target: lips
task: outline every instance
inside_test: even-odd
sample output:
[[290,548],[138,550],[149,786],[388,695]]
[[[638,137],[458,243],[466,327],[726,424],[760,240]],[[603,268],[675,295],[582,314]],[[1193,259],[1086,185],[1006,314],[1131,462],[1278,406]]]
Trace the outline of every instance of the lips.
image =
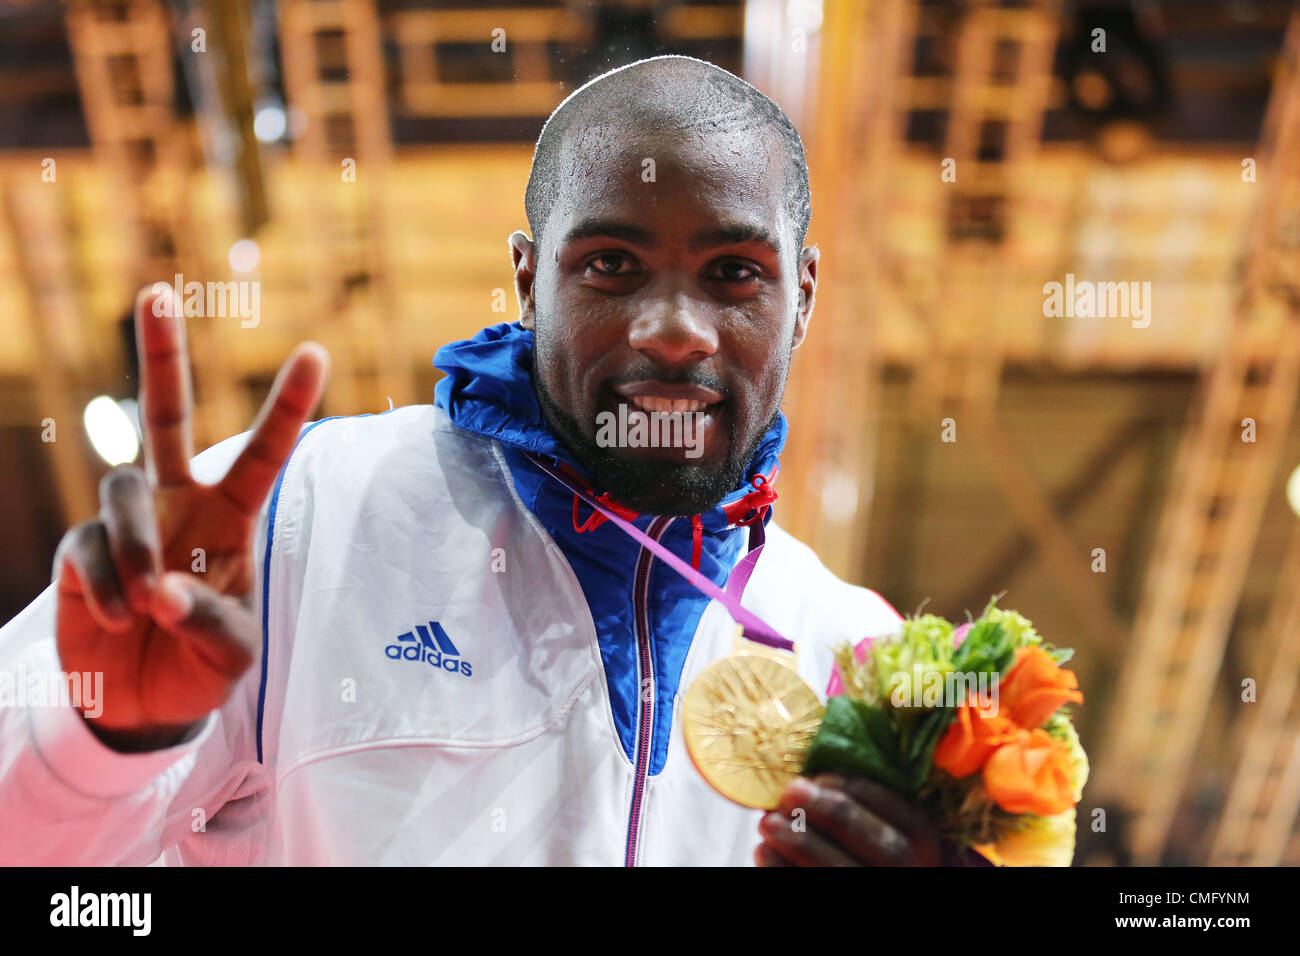
[[628,396],[630,404],[635,408],[646,412],[662,414],[674,414],[700,412],[708,408],[710,404],[702,401],[685,399],[671,399],[645,395]]
[[705,448],[713,446],[712,437],[722,413],[724,398],[722,393],[694,384],[669,384],[651,380],[643,380],[613,386],[612,390],[622,401],[616,420],[618,429],[627,430],[607,437],[627,454],[654,457],[675,461],[684,457],[692,461],[704,454]]
[[724,396],[720,393],[697,385],[664,383],[648,380],[614,386],[614,391],[636,407],[645,411],[665,413],[676,413],[702,411],[721,402]]

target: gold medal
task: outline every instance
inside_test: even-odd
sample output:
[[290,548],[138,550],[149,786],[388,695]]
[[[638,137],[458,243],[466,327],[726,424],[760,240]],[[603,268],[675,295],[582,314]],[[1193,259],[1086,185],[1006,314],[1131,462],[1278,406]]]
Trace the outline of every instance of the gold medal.
[[817,696],[791,665],[794,656],[737,638],[737,653],[712,663],[700,673],[685,694],[681,713],[682,728],[688,753],[701,775],[718,793],[743,806],[760,809],[774,809],[787,784],[802,770],[808,748],[820,725],[825,709]]

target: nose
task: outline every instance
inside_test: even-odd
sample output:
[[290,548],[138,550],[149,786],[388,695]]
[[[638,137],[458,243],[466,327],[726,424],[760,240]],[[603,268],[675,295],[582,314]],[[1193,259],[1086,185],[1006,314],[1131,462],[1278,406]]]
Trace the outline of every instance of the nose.
[[678,289],[633,320],[628,335],[630,345],[664,366],[681,366],[697,362],[714,354],[718,347],[717,331],[712,321],[700,312],[700,304],[685,291]]

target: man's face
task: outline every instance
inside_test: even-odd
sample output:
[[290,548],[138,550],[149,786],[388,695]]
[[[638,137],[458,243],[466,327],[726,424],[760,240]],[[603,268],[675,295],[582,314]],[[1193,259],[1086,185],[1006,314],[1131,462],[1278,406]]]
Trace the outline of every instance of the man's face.
[[594,477],[597,487],[640,512],[692,515],[708,509],[747,478],[743,471],[779,409],[791,352],[804,338],[816,283],[817,251],[797,252],[786,200],[784,151],[763,131],[737,134],[654,132],[598,125],[575,131],[561,158],[560,188],[537,248],[520,232],[511,237],[523,326],[536,332],[534,382],[550,425]]

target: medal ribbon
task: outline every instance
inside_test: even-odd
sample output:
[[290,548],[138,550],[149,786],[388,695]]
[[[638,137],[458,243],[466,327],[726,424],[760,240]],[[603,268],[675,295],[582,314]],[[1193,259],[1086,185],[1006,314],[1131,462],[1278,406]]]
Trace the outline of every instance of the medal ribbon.
[[794,644],[752,612],[742,607],[741,596],[763,548],[763,529],[761,517],[751,527],[751,549],[729,576],[725,591],[658,542],[585,492],[576,487],[557,470],[537,455],[525,452],[531,461],[656,556],[708,597],[721,603],[736,622],[742,626],[744,635],[748,640],[781,650],[794,651]]

